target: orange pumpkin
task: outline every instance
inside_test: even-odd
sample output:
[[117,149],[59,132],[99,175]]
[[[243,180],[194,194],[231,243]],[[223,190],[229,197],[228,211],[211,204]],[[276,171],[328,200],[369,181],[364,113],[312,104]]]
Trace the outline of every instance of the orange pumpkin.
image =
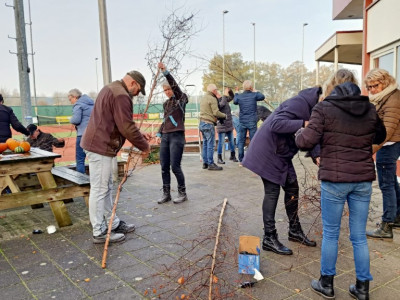
[[6,143],[8,147],[11,151],[14,151],[15,148],[19,146],[20,142],[15,140],[15,139],[10,138],[8,139],[7,139]]
[[30,143],[25,141],[21,141],[19,146],[23,148],[25,152],[29,152],[30,150]]
[[4,151],[8,149],[8,147],[6,143],[0,143],[0,154]]

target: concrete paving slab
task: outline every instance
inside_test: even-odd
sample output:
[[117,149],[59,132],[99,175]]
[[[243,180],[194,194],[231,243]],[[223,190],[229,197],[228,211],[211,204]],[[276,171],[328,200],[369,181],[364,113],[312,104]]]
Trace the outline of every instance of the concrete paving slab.
[[[202,169],[197,157],[184,157],[182,164],[186,179],[189,201],[178,205],[171,202],[161,205],[157,204],[161,191],[161,172],[159,164],[137,168],[123,187],[117,212],[120,218],[136,224],[136,232],[127,235],[125,243],[110,245],[106,270],[101,268],[103,246],[93,244],[87,209],[83,199],[77,198],[71,203],[66,204],[74,224],[68,227],[58,228],[56,233],[49,235],[44,229],[55,222],[49,206],[33,210],[29,207],[0,211],[0,299],[150,299],[162,291],[179,287],[172,296],[181,296],[185,289],[199,284],[202,277],[196,276],[196,281],[181,287],[161,274],[184,254],[187,262],[197,263],[190,268],[198,270],[208,262],[201,257],[210,254],[214,246],[210,225],[215,227],[222,201],[227,197],[229,202],[224,221],[227,226],[227,239],[221,244],[225,247],[237,247],[239,235],[253,235],[262,237],[262,212],[263,188],[261,180],[249,171],[228,160],[221,172],[212,172]],[[224,266],[216,270],[222,284],[220,293],[230,293],[228,299],[322,299],[310,289],[310,279],[319,277],[322,230],[318,206],[301,201],[300,218],[304,229],[318,244],[316,248],[305,247],[287,240],[288,223],[282,199],[282,191],[276,215],[278,233],[282,243],[294,250],[294,256],[282,256],[266,251],[261,252],[261,271],[266,278],[250,289],[237,289],[238,284],[253,277],[238,274],[235,257],[230,257]],[[369,240],[372,273],[375,279],[371,284],[371,299],[397,299],[400,288],[400,230],[394,230],[394,241]],[[336,299],[350,299],[347,289],[355,280],[355,275],[352,248],[349,240],[348,217],[343,216],[335,285]],[[316,168],[300,155],[295,160],[302,192],[309,186],[304,185],[304,173],[309,182],[315,182]],[[380,191],[375,181],[368,228],[373,228],[382,215],[382,203]],[[195,243],[211,234],[211,238],[203,243],[196,251],[189,251]],[[197,299],[208,299],[207,291],[197,293]],[[182,270],[172,268],[170,275],[178,276]],[[172,175],[173,196],[177,194],[175,179]],[[43,234],[32,234],[33,229],[43,229]],[[209,274],[203,270],[205,278]]]

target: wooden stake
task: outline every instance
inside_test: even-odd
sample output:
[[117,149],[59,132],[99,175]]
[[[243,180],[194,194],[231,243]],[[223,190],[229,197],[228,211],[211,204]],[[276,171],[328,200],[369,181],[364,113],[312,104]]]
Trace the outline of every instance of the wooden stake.
[[227,202],[227,198],[225,198],[223,204],[220,215],[218,225],[214,250],[212,257],[212,263],[210,275],[209,294],[209,300],[212,300],[212,288],[214,272],[216,258],[216,254],[218,246],[220,233],[221,228],[222,224],[222,219]]

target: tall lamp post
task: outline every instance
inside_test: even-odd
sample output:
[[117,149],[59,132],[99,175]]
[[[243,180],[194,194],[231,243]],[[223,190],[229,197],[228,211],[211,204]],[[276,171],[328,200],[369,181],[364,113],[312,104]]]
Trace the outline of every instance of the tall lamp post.
[[96,56],[95,60],[96,78],[97,94],[99,90],[98,85],[98,59]]
[[226,15],[229,11],[228,10],[224,10],[222,13],[223,21],[223,56],[222,54],[223,62],[223,84],[222,93],[224,92],[225,86],[225,32],[224,19],[225,13]]
[[303,23],[302,32],[302,60],[301,71],[301,75],[300,90],[304,89],[303,88],[303,73],[304,57],[304,38],[305,26],[309,25],[307,24],[309,23]]
[[254,36],[253,41],[254,39],[254,47],[253,45],[254,49],[253,62],[253,87],[255,91],[256,88],[256,76],[255,78],[256,74],[256,70],[255,57],[256,50],[255,45],[255,26],[256,24],[254,22],[250,24],[254,25],[253,26],[254,31],[253,29]]

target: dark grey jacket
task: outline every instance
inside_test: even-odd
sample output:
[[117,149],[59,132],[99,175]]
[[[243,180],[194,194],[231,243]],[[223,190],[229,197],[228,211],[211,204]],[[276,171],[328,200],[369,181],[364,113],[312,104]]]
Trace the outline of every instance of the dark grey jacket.
[[224,133],[228,132],[233,131],[233,127],[231,109],[229,103],[234,99],[228,96],[223,96],[217,101],[219,101],[218,105],[221,112],[226,114],[226,119],[221,123],[218,119],[217,126],[217,132],[220,133]]
[[386,131],[382,121],[379,118],[375,109],[374,105],[370,103],[368,97],[360,95],[360,89],[354,84],[347,82],[336,87],[332,93],[321,102],[316,105],[312,112],[308,126],[298,133],[295,141],[298,147],[303,150],[309,150],[319,143],[321,147],[319,175],[320,180],[335,182],[356,182],[371,181],[375,180],[375,168],[372,156],[372,145],[380,143],[385,140],[386,135]]

